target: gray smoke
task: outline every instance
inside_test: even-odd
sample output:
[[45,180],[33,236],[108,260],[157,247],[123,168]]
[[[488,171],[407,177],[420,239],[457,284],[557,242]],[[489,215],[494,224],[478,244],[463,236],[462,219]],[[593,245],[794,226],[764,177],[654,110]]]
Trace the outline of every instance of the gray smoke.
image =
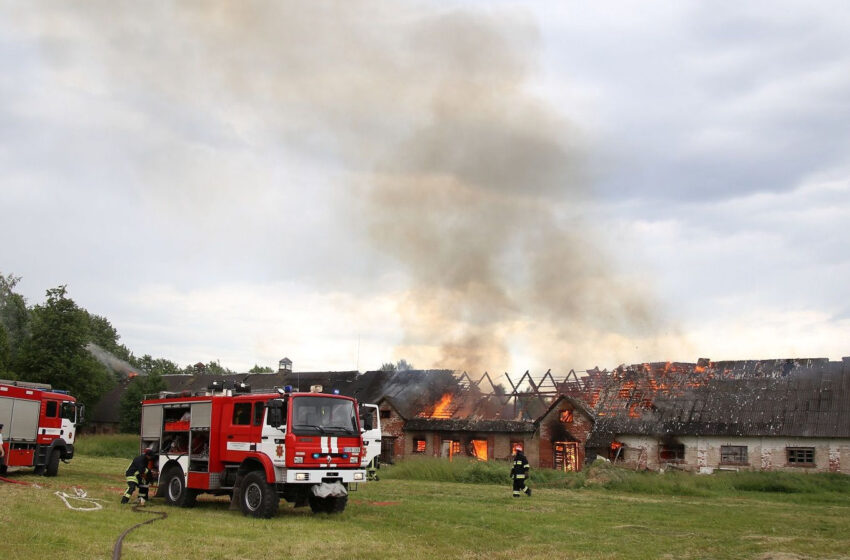
[[[419,4],[364,2],[323,3],[286,1],[118,3],[105,1],[55,6],[49,15],[19,9],[21,26],[40,30],[46,58],[69,80],[78,66],[99,64],[117,101],[141,107],[163,140],[157,150],[133,155],[135,164],[147,177],[147,196],[159,196],[176,212],[209,216],[237,201],[263,200],[259,187],[237,174],[205,175],[213,162],[203,158],[206,143],[244,150],[240,127],[260,132],[269,144],[346,169],[341,221],[348,224],[354,207],[372,245],[401,265],[409,278],[409,291],[399,311],[406,333],[398,355],[430,367],[496,372],[509,364],[514,340],[525,337],[527,350],[551,368],[574,362],[571,347],[596,347],[605,336],[624,338],[656,328],[645,291],[623,281],[598,240],[601,232],[583,217],[593,195],[585,164],[590,148],[570,120],[532,92],[541,41],[534,23],[522,10],[429,12]],[[181,177],[177,160],[198,171]],[[189,138],[191,150],[172,138]],[[193,137],[201,129],[208,137]]]
[[128,378],[132,374],[139,374],[146,375],[146,371],[136,368],[127,362],[117,357],[110,352],[102,348],[96,344],[90,342],[85,346],[86,350],[90,353],[101,363],[105,366],[118,378],[123,380]]

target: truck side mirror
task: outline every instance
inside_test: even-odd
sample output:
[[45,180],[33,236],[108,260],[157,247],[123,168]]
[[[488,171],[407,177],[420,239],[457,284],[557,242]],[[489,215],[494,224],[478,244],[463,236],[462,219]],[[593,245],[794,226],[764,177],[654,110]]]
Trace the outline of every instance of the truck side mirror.
[[285,424],[285,412],[284,403],[280,400],[272,400],[266,403],[266,407],[268,411],[267,417],[267,421],[270,426],[277,428]]
[[367,408],[361,408],[360,411],[361,428],[365,431],[369,431],[374,428],[373,423],[372,411]]

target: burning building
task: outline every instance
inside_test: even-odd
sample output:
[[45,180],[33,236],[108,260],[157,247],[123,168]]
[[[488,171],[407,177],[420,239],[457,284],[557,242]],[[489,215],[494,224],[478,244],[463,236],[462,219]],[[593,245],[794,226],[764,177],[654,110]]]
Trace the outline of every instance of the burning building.
[[658,363],[622,366],[609,373],[592,372],[580,393],[594,405],[596,420],[587,451],[645,469],[674,468],[709,473],[717,469],[746,470],[800,470],[850,473],[850,357],[840,362],[831,362],[825,359],[713,362],[702,358],[696,364]]
[[[516,384],[506,375],[510,390],[495,386],[487,373],[477,380],[449,370],[314,372],[294,372],[285,368],[273,374],[242,374],[227,376],[226,381],[243,382],[258,390],[288,385],[307,390],[315,384],[378,405],[382,428],[382,462],[389,463],[412,456],[467,457],[484,461],[509,459],[517,445],[522,445],[532,467],[579,471],[585,462],[600,456],[640,469],[673,468],[705,472],[720,469],[778,470],[783,468],[850,473],[850,357],[838,363],[824,359],[715,362],[702,358],[695,363],[650,363],[621,366],[611,371],[592,369],[578,375],[572,370],[559,383],[549,371],[536,381],[526,372]],[[200,374],[163,376],[170,391],[204,391],[212,376]],[[121,395],[110,395],[110,402],[117,402]]]

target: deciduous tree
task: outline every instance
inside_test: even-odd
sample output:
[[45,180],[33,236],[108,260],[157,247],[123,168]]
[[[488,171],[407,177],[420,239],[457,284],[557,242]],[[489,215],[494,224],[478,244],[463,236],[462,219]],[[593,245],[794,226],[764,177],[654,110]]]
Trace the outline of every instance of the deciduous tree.
[[90,340],[88,314],[69,298],[65,285],[47,291],[47,301],[42,305],[35,306],[31,312],[30,333],[21,346],[19,355],[15,361],[16,370],[20,377],[29,381],[48,383],[55,388],[68,390],[86,405],[93,406],[114,383],[114,379],[107,369],[86,350],[85,346]]

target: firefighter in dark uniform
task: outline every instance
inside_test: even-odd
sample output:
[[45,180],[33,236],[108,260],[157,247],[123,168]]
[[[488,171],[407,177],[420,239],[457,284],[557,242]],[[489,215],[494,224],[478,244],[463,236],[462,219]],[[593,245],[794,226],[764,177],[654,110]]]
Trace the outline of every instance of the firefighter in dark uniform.
[[143,454],[136,457],[125,472],[128,488],[122,497],[121,504],[127,504],[138,486],[139,492],[139,504],[143,506],[148,498],[149,482],[153,477],[152,467],[152,463],[154,455],[152,449],[145,449]]
[[513,497],[519,497],[522,492],[531,497],[531,490],[526,484],[529,471],[529,464],[527,459],[524,454],[521,446],[517,446],[515,452],[512,462],[511,476],[513,480]]

